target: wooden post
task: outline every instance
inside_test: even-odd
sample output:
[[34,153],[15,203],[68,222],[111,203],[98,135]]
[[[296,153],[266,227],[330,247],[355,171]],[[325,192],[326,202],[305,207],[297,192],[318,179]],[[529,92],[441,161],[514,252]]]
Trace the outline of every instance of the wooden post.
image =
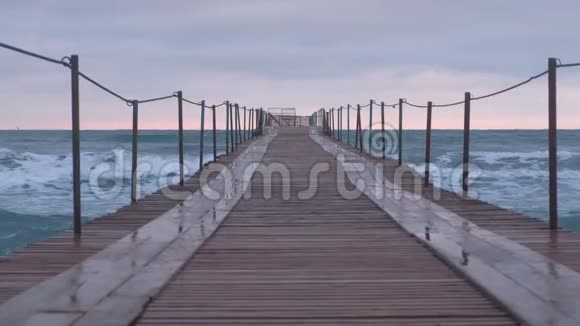
[[256,136],[259,136],[260,128],[260,121],[259,123],[260,115],[260,109],[256,109],[255,114],[255,118],[254,116],[255,122],[255,128]]
[[226,121],[225,125],[226,129],[225,128],[226,140],[226,155],[230,154],[229,153],[229,149],[230,135],[229,130],[230,110],[229,105],[230,107],[229,101],[226,101],[225,107],[226,115]]
[[256,109],[256,117],[255,115],[256,123],[256,127],[255,125],[256,131],[256,136],[260,136],[260,124],[261,114],[260,109]]
[[350,104],[348,104],[347,107],[347,144],[351,145],[350,144],[350,113],[351,109],[350,108]]
[[326,134],[326,114],[323,108],[321,115],[322,119],[322,124],[323,134]]
[[403,151],[403,99],[399,99],[399,120],[398,141],[398,165],[401,166],[403,161],[402,157]]
[[258,111],[256,111],[256,132],[260,137],[262,134],[262,121],[261,123],[262,117],[262,109],[258,109]]
[[548,100],[549,106],[549,129],[548,133],[549,149],[549,221],[550,229],[554,230],[558,228],[558,184],[557,180],[558,176],[557,167],[557,89],[557,58],[549,58],[548,63],[548,86],[549,96]]
[[332,133],[331,120],[330,110],[326,113],[327,117],[327,124],[328,136],[332,137]]
[[234,119],[233,104],[231,103],[229,103],[229,107],[230,129],[230,140],[231,152],[233,153],[235,149],[234,132]]
[[360,103],[357,107],[357,120],[359,139],[360,151],[363,152],[364,152],[363,146],[362,127],[360,111],[361,109]]
[[184,139],[183,134],[183,100],[182,91],[177,91],[178,105],[178,134],[179,150],[178,148],[179,154],[179,175],[180,177],[179,182],[180,186],[184,186],[184,150],[183,143]]
[[322,123],[322,128],[323,134],[326,134],[326,130],[325,117],[325,112],[323,108],[321,113]]
[[464,111],[464,124],[463,147],[463,164],[462,187],[463,191],[466,195],[468,193],[469,181],[469,169],[470,147],[470,112],[471,96],[470,92],[465,92],[465,96]]
[[381,126],[382,140],[383,138],[382,145],[382,159],[385,159],[386,157],[386,143],[385,126],[384,128],[385,122],[385,114],[384,116],[385,103],[383,102],[381,102]]
[[343,115],[343,108],[341,105],[338,110],[339,118],[339,127],[338,125],[339,133],[339,140],[342,141],[343,137],[342,133]]
[[372,142],[372,127],[373,121],[372,123],[373,104],[373,100],[370,100],[369,107],[369,127],[368,131],[369,135],[368,144],[368,154],[372,156],[372,150],[371,152]]
[[255,137],[254,126],[254,122],[253,118],[254,112],[254,108],[250,109],[249,118],[249,125],[250,135],[250,139],[252,139]]
[[232,143],[234,144],[234,148],[237,149],[237,123],[236,104],[233,104],[232,107],[232,113],[231,117],[232,121],[232,133],[233,131],[232,138]]
[[214,105],[212,106],[213,124],[213,160],[214,162],[217,161],[217,139],[216,122],[216,106]]
[[357,104],[357,114],[355,117],[355,144],[354,144],[356,149],[358,149],[358,145],[359,141],[358,142],[359,137],[358,118],[358,114],[360,109],[360,105]]
[[254,109],[249,109],[248,112],[248,140],[251,140],[252,138],[252,110]]
[[138,170],[137,172],[138,156],[138,103],[137,99],[132,101],[133,113],[132,138],[132,164],[131,177],[132,183],[131,181],[132,186],[131,191],[131,199],[132,203],[137,203],[137,189],[138,181],[137,176]]
[[327,131],[327,136],[331,136],[331,132],[330,117],[330,109],[329,112],[324,113],[326,114]]
[[205,100],[201,100],[201,113],[200,134],[200,149],[199,160],[200,158],[199,165],[199,170],[201,171],[203,167],[204,149],[204,130],[205,110]]
[[336,108],[335,110],[336,114],[336,123],[335,121],[336,129],[336,140],[340,140],[340,108]]
[[239,105],[236,103],[234,107],[235,117],[235,123],[234,121],[235,127],[235,139],[236,149],[237,149],[239,141],[238,137],[239,137],[239,115]]
[[247,128],[246,123],[247,119],[246,112],[247,110],[245,105],[243,108],[243,138],[242,138],[244,143],[247,139]]
[[426,133],[425,156],[425,171],[424,184],[427,188],[429,186],[430,174],[430,167],[431,145],[431,133],[432,111],[432,103],[433,102],[429,101],[427,107],[427,120]]
[[79,59],[78,55],[71,55],[70,65],[71,73],[71,103],[72,125],[72,156],[73,164],[72,168],[73,176],[73,222],[75,239],[80,239],[82,230],[81,207],[81,180],[80,135],[80,102],[79,79]]
[[258,120],[259,126],[259,133],[261,137],[263,135],[264,119],[263,115],[264,113],[263,108],[260,108],[259,116]]
[[335,118],[335,110],[333,107],[331,110],[331,122],[332,134],[332,138],[336,138]]
[[266,125],[266,110],[265,112],[263,108],[260,108],[260,117],[261,115],[260,122],[260,135],[264,135],[264,128]]
[[237,133],[237,144],[241,144],[242,143],[242,139],[241,120],[241,115],[240,108],[238,104],[236,104],[236,115]]
[[328,125],[329,131],[329,135],[332,139],[332,109],[329,109],[328,114],[327,112],[328,118]]
[[328,131],[327,120],[328,116],[325,110],[323,108],[322,116],[323,114],[323,132],[327,137],[328,135]]
[[327,119],[327,134],[328,132],[327,136],[331,137],[332,136],[331,132],[332,134],[331,124],[330,109],[329,112],[326,113]]
[[260,108],[259,125],[260,131],[259,131],[261,136],[263,135],[264,125],[264,112],[263,108]]
[[339,138],[339,112],[337,107],[335,110],[334,108],[334,117],[333,119],[334,123],[335,135],[335,139],[338,140]]

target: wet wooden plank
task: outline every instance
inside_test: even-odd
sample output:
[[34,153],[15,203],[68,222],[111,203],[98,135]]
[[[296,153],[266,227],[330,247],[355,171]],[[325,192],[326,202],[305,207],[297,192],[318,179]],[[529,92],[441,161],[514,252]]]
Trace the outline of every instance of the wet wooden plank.
[[[71,231],[66,231],[56,235],[44,241],[32,244],[5,257],[0,257],[0,304],[37,284],[55,276],[100,251],[130,233],[145,225],[177,205],[182,201],[168,198],[162,194],[168,190],[172,190],[184,199],[196,191],[199,187],[199,174],[196,174],[186,181],[184,187],[174,186],[158,191],[139,200],[137,204],[124,207],[115,212],[93,220],[83,225],[83,234],[81,240],[76,242]],[[218,161],[227,164],[237,157],[247,146],[241,145],[235,153],[226,156],[222,155]]]
[[[282,200],[281,179],[273,177],[272,198],[264,200],[262,179],[258,173],[252,180],[253,196],[238,203],[217,232],[148,307],[136,325],[436,325],[512,325],[517,324],[509,315],[431,254],[366,197],[348,200],[341,197],[336,186],[336,161],[309,138],[307,129],[281,129],[264,158],[264,164],[284,162],[292,176],[290,200]],[[318,190],[312,199],[298,199],[298,192],[308,188],[310,167],[319,162],[329,163],[330,171],[320,174]]]
[[[431,201],[415,196],[411,193],[393,189],[401,188],[388,183],[378,182],[383,175],[377,175],[374,163],[355,153],[341,149],[324,137],[316,136],[314,138],[329,153],[336,157],[352,182],[363,182],[365,194],[394,219],[407,231],[432,249],[440,257],[495,298],[527,324],[532,325],[576,325],[580,323],[580,315],[577,310],[580,300],[580,274],[564,265],[555,262],[549,258],[514,241],[471,223],[455,213]],[[383,191],[377,192],[380,187]]]
[[[547,222],[533,218],[509,209],[502,208],[494,204],[471,198],[466,198],[455,193],[437,188],[440,196],[434,196],[434,187],[424,187],[422,177],[414,172],[414,177],[408,174],[397,182],[406,191],[414,192],[414,187],[418,187],[418,193],[428,200],[432,201],[470,221],[492,232],[496,233],[523,245],[547,257],[580,273],[580,234],[575,232],[562,229],[550,230]],[[339,144],[349,151],[355,151],[372,162],[384,164],[383,174],[391,182],[395,182],[395,172],[398,166],[397,162],[392,160],[384,160],[358,152],[354,147],[341,143]]]

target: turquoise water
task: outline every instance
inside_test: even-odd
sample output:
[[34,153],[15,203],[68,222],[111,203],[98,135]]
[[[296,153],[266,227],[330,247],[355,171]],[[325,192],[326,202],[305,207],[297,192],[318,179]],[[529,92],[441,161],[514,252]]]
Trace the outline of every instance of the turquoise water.
[[[474,170],[470,177],[472,196],[485,201],[526,214],[539,219],[547,220],[548,212],[548,136],[546,130],[473,130],[470,137],[470,161],[473,165]],[[558,170],[559,210],[560,226],[580,233],[580,130],[560,130],[558,134]],[[434,183],[447,190],[461,191],[461,182],[463,135],[462,130],[433,130],[432,135],[431,158],[432,166],[431,175],[435,178]],[[425,148],[425,130],[406,130],[403,134],[403,160],[423,175],[424,170]],[[388,144],[387,157],[398,158],[397,130],[388,130],[385,138]],[[371,147],[378,147],[379,133],[373,132]],[[368,151],[368,137],[363,137],[365,150]],[[350,143],[355,143],[355,134],[350,132]],[[382,155],[381,150],[374,152],[377,156]],[[347,142],[347,132],[343,137]]]
[[[72,180],[69,131],[0,131],[0,256],[34,241],[38,241],[69,227],[72,220]],[[472,176],[472,188],[480,199],[541,219],[546,219],[548,202],[547,191],[548,182],[547,163],[547,132],[534,130],[486,131],[476,130],[471,134],[471,161],[482,172],[476,177]],[[114,211],[130,202],[131,131],[83,131],[81,140],[82,162],[82,196],[83,218],[87,220]],[[173,131],[141,131],[139,157],[141,180],[141,196],[155,191],[166,184],[177,182],[178,160],[177,132]],[[580,131],[576,130],[559,131],[559,207],[561,226],[580,232]],[[454,178],[454,172],[461,164],[462,132],[454,130],[434,130],[432,138],[432,162],[439,168],[439,173],[433,173],[442,187],[450,190],[459,189],[459,178]],[[417,130],[404,131],[403,144],[404,160],[423,172],[425,132]],[[185,131],[185,162],[187,176],[193,174],[199,166],[199,131]],[[204,162],[213,158],[212,134],[206,132]],[[218,131],[218,153],[225,153],[225,131]],[[389,156],[396,157],[396,145],[391,148]],[[354,143],[354,133],[350,140]]]
[[[43,239],[72,225],[72,184],[71,135],[70,131],[0,131],[0,255],[7,254],[12,250]],[[131,131],[83,131],[81,135],[82,217],[87,220],[112,212],[130,203]],[[140,131],[139,144],[140,198],[168,184],[178,183],[178,137],[176,131]],[[192,175],[199,168],[199,131],[185,131],[184,137],[185,174]],[[213,160],[212,133],[206,131],[204,139],[204,163]],[[225,131],[218,131],[216,139],[218,154],[225,153]]]

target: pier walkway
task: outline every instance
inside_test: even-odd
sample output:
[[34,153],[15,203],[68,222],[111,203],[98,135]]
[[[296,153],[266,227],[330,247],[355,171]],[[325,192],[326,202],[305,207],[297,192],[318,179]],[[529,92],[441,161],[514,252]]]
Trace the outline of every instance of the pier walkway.
[[[36,284],[42,282],[63,272],[129,234],[137,230],[169,210],[199,189],[199,172],[185,182],[184,186],[170,186],[145,197],[139,201],[138,205],[130,205],[122,208],[115,212],[93,220],[84,225],[84,232],[81,238],[76,240],[74,233],[70,230],[44,241],[30,245],[6,257],[0,257],[0,304]],[[221,156],[219,161],[225,164],[229,164],[246,145],[241,145],[240,151],[227,156]],[[163,195],[171,191],[172,197]]]
[[[290,198],[284,201],[282,179],[277,174],[272,177],[272,199],[264,199],[263,180],[259,169],[251,183],[251,199],[241,199],[215,234],[146,310],[137,325],[440,325],[510,325],[511,318],[413,239],[380,209],[364,196],[344,200],[337,189],[337,161],[310,138],[306,128],[298,129],[282,129],[270,145],[263,160],[265,166],[283,162],[290,173]],[[310,199],[299,199],[299,193],[310,187],[310,170],[316,164],[327,164],[329,170],[318,175],[318,188]]]
[[220,196],[207,196],[193,178],[188,189],[194,193],[169,203],[158,194],[150,198],[160,204],[138,204],[120,212],[126,221],[107,217],[86,228],[90,239],[76,251],[66,235],[27,248],[0,262],[0,325],[15,325],[431,325],[580,325],[580,277],[577,253],[580,235],[560,230],[549,231],[543,223],[482,202],[442,191],[440,199],[433,195],[433,187],[413,187],[423,181],[411,172],[398,179],[397,164],[366,156],[309,128],[278,128],[268,132],[207,169],[215,171],[207,187]]

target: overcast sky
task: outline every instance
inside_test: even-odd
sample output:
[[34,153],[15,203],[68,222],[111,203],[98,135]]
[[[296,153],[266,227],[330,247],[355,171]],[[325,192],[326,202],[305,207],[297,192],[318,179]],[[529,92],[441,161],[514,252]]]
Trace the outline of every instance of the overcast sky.
[[[580,18],[580,1],[455,1],[303,0],[121,1],[5,0],[0,3],[0,26],[3,42],[56,58],[79,53],[81,70],[127,97],[142,99],[166,95],[181,89],[187,98],[216,104],[228,99],[250,107],[295,107],[300,114],[307,115],[320,108],[368,102],[371,98],[393,104],[400,96],[422,105],[429,100],[439,103],[461,100],[465,91],[480,95],[508,86],[546,69],[548,56],[558,57],[564,62],[580,62]],[[70,78],[67,69],[0,49],[0,128],[64,129],[70,126]],[[475,128],[545,128],[547,124],[547,82],[545,77],[508,94],[473,104],[473,124]],[[130,110],[125,104],[84,82],[81,87],[82,129],[129,129],[131,121]],[[559,125],[563,128],[580,128],[580,73],[579,69],[559,70]],[[145,128],[170,129],[176,126],[176,100],[142,106],[141,125]],[[435,128],[459,128],[462,124],[462,107],[435,110],[433,119]],[[424,128],[424,111],[409,109],[404,121],[407,128]],[[198,108],[187,106],[186,128],[199,128]],[[386,120],[396,121],[396,111],[389,109]]]

